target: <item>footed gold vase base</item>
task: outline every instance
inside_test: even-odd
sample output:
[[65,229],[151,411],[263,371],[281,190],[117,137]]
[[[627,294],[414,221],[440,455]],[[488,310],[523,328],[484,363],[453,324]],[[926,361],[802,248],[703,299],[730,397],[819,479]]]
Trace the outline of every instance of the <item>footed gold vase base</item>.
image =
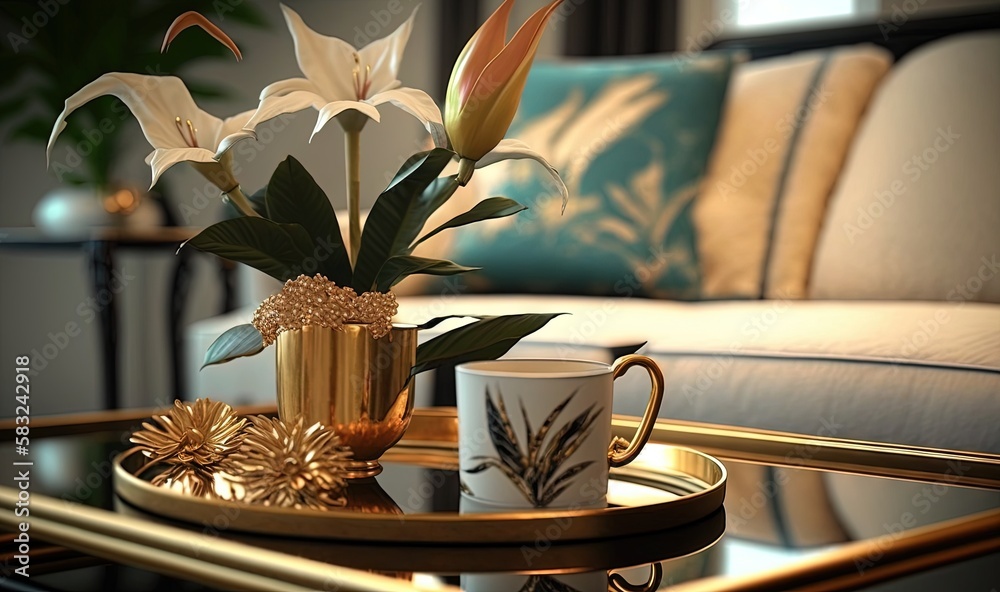
[[383,468],[377,460],[348,460],[342,465],[344,470],[340,474],[344,479],[353,480],[357,480],[371,478],[376,476],[382,472]]

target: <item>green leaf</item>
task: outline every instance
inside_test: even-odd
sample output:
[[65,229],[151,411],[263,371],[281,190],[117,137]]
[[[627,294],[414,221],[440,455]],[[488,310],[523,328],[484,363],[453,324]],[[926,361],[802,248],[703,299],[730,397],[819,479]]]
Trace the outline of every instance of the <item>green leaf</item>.
[[481,221],[506,217],[529,208],[513,200],[502,197],[493,197],[481,201],[468,211],[453,218],[422,237],[412,245],[411,250],[421,243],[445,230],[462,226]]
[[439,367],[445,364],[496,359],[508,352],[520,339],[540,329],[554,318],[567,313],[548,313],[544,314],[525,314],[490,317],[461,327],[443,334],[417,347],[416,364],[411,370],[412,375]]
[[8,98],[0,100],[0,121],[3,121],[13,117],[23,109],[28,102],[28,98],[22,94],[18,94]]
[[309,251],[314,253],[319,265],[318,271],[340,286],[351,285],[352,271],[349,256],[342,237],[339,222],[328,197],[305,168],[293,156],[288,156],[275,170],[266,188],[266,201],[268,217],[275,222],[300,224],[308,233],[314,246]]
[[454,153],[445,149],[435,149],[407,162],[373,206],[364,225],[358,257],[355,267],[352,284],[358,294],[372,290],[379,272],[388,259],[395,256],[409,254],[409,246],[421,230],[429,216],[457,190],[458,186],[454,176],[439,178],[440,174],[452,159]]
[[223,221],[208,227],[191,239],[182,244],[181,248],[189,244],[202,251],[212,253],[224,258],[251,266],[281,281],[295,278],[302,272],[305,259],[310,256],[311,241],[306,230],[297,224],[280,224],[263,218],[253,217],[242,217]]
[[447,320],[458,318],[472,318],[479,319],[492,318],[488,316],[472,315],[462,315],[458,314],[456,315],[448,315],[434,318],[429,320],[422,324],[416,326],[417,331],[418,330],[430,329],[438,325]]
[[406,179],[418,169],[423,166],[429,161],[447,157],[445,165],[456,157],[454,152],[445,149],[438,148],[431,150],[417,153],[409,157],[400,168],[394,177],[383,192],[387,192]]
[[476,267],[468,267],[459,265],[451,261],[410,256],[394,256],[385,263],[379,272],[375,284],[375,291],[386,292],[392,287],[410,275],[421,274],[442,276],[455,275],[481,269]]
[[255,355],[264,349],[263,336],[252,324],[244,324],[229,329],[217,338],[205,353],[202,369],[207,366],[227,362],[236,358]]

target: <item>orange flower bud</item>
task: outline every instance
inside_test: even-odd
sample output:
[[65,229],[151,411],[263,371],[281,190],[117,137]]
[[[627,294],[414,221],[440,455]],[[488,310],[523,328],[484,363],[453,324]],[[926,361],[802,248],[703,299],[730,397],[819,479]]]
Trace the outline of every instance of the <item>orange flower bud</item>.
[[540,38],[550,17],[562,0],[555,0],[534,13],[515,34],[509,43],[505,43],[507,25],[514,0],[506,0],[472,37],[460,55],[453,69],[448,85],[445,108],[445,127],[452,147],[465,161],[478,161],[495,147],[504,137],[516,113],[527,76],[534,58]]

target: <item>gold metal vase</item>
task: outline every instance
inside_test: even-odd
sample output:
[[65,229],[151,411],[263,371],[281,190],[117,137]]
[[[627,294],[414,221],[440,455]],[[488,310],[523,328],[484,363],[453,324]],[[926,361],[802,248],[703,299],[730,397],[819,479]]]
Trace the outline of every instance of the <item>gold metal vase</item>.
[[281,419],[293,421],[303,415],[307,425],[318,422],[333,428],[343,444],[351,448],[354,457],[348,464],[346,477],[356,479],[372,477],[380,473],[382,468],[378,461],[382,454],[400,440],[409,424],[413,409],[414,382],[409,373],[416,361],[417,329],[412,326],[395,325],[389,334],[375,340],[366,324],[346,324],[338,329],[310,326],[283,332],[276,339],[278,413]]

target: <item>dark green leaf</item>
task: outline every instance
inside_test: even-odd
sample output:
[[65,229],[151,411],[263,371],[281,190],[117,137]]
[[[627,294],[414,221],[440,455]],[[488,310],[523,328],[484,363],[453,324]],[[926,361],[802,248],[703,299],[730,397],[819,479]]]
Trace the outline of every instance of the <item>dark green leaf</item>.
[[395,285],[410,275],[421,274],[442,276],[455,275],[476,270],[481,268],[462,266],[451,261],[425,258],[406,255],[393,257],[386,261],[376,278],[375,290],[381,292],[387,292]]
[[236,358],[255,355],[264,349],[263,338],[259,331],[251,324],[245,324],[231,328],[218,337],[205,353],[202,369],[207,366],[226,362]]
[[429,216],[457,190],[458,186],[454,176],[439,178],[440,174],[451,160],[453,152],[442,149],[436,149],[427,153],[413,163],[405,164],[387,190],[380,195],[370,211],[363,230],[359,252],[353,275],[352,286],[360,293],[372,290],[379,272],[388,259],[394,256],[407,254],[410,245],[420,232]]
[[415,326],[419,330],[430,329],[449,319],[460,318],[469,318],[482,319],[489,318],[488,316],[466,315],[447,315],[445,316],[437,317],[427,321],[425,323]]
[[0,121],[3,121],[17,114],[26,105],[28,100],[27,97],[22,94],[18,94],[8,98],[0,100]]
[[266,188],[266,201],[268,217],[275,222],[300,224],[308,233],[313,245],[312,250],[319,265],[318,271],[340,286],[351,285],[352,272],[349,256],[342,237],[339,222],[328,197],[305,168],[293,156],[288,156],[275,170]]
[[546,313],[497,316],[477,321],[443,334],[428,341],[417,348],[416,363],[410,374],[415,374],[451,363],[496,359],[506,353],[522,338],[540,329],[554,318],[567,313]]
[[529,208],[513,200],[502,197],[493,197],[481,201],[468,211],[453,218],[425,235],[413,244],[414,247],[445,230],[485,220],[507,217]]
[[392,189],[397,185],[430,161],[440,158],[448,157],[445,165],[456,157],[454,153],[445,149],[434,149],[428,151],[420,152],[413,155],[407,159],[387,186],[383,193],[387,192]]
[[306,258],[312,256],[309,252],[311,241],[307,232],[298,224],[281,224],[262,218],[252,216],[223,221],[208,227],[180,247],[190,245],[200,250],[215,254],[226,259],[246,264],[282,281],[293,279],[303,272],[303,265]]
[[634,354],[643,348],[648,342],[643,342],[639,344],[634,344],[626,346],[619,348],[614,348],[614,352],[617,357]]

